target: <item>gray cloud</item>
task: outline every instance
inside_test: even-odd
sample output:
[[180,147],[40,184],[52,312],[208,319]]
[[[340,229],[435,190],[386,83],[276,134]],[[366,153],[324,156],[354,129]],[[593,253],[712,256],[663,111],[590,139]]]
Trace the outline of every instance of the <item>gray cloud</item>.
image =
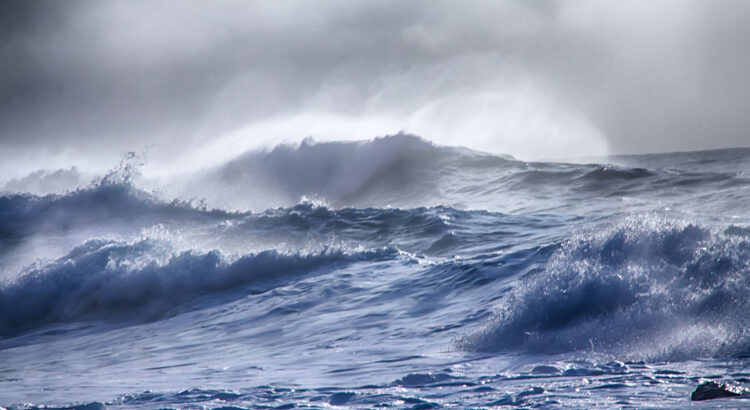
[[435,140],[528,157],[601,153],[623,153],[702,149],[750,145],[750,117],[744,113],[750,104],[750,55],[745,44],[750,37],[750,4],[743,1],[525,1],[510,2],[386,1],[260,2],[238,1],[83,1],[63,2],[5,2],[0,19],[0,149],[15,158],[37,159],[63,151],[82,158],[110,160],[121,152],[153,144],[163,158],[219,141],[241,149],[258,139],[270,144],[279,138],[302,138],[309,134],[336,137],[409,130]]

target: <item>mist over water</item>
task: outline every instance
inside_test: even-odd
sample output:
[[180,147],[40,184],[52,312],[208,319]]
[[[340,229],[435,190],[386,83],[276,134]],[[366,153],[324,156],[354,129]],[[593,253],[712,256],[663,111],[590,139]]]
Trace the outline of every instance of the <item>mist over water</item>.
[[385,2],[352,5],[348,1],[328,0],[314,4],[275,4],[221,0],[209,6],[197,1],[82,1],[53,4],[15,0],[5,3],[0,31],[1,88],[6,96],[0,104],[0,179],[20,178],[38,169],[68,169],[73,165],[85,172],[103,172],[126,151],[147,152],[151,160],[146,172],[160,175],[218,165],[245,151],[301,141],[308,136],[327,141],[360,140],[402,131],[424,136],[437,143],[514,156],[525,160],[748,147],[746,111],[750,93],[743,74],[750,68],[746,50],[748,5],[741,0],[638,1],[628,4],[583,0],[559,2],[541,1],[478,2],[460,6],[447,1]]

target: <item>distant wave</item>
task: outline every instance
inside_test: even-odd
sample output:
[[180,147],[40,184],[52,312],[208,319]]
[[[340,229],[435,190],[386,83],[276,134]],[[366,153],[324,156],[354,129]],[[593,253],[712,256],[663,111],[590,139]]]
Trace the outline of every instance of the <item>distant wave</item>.
[[74,249],[62,258],[41,267],[33,267],[18,278],[0,286],[0,334],[25,330],[47,323],[84,320],[146,320],[155,318],[198,297],[241,287],[245,290],[243,294],[261,292],[320,270],[331,269],[356,261],[373,261],[396,257],[399,253],[394,247],[369,250],[322,249],[318,251],[285,253],[272,250],[231,258],[218,251],[203,252],[189,251],[175,253],[165,244],[149,240],[127,243],[114,241],[92,240]]
[[280,206],[290,206],[305,198],[323,201],[333,207],[392,207],[408,208],[426,206],[476,207],[470,205],[478,203],[496,210],[499,206],[491,206],[493,197],[495,204],[519,193],[537,197],[542,189],[552,192],[555,196],[589,194],[597,196],[627,195],[632,196],[648,195],[655,189],[690,191],[705,186],[718,184],[729,187],[741,184],[750,184],[748,176],[722,166],[721,156],[733,155],[730,151],[708,155],[716,158],[716,166],[697,173],[693,169],[681,170],[684,164],[666,161],[667,168],[647,156],[643,161],[655,167],[621,165],[639,162],[635,159],[621,160],[622,164],[586,164],[555,162],[523,162],[508,156],[488,154],[457,147],[439,146],[414,135],[398,134],[366,141],[346,142],[312,142],[307,140],[299,145],[281,145],[271,150],[247,152],[234,160],[210,170],[197,172],[167,189],[172,197],[205,199],[212,206],[227,209],[257,211]]
[[462,340],[459,344],[468,350],[487,351],[517,350],[552,353],[583,351],[616,354],[637,359],[674,360],[718,356],[740,356],[750,354],[750,321],[747,315],[750,307],[750,230],[734,226],[719,231],[695,224],[654,218],[632,218],[598,234],[580,236],[565,243],[547,263],[544,271],[532,277],[528,277],[503,299],[496,316],[487,328]]
[[297,146],[280,145],[269,151],[255,151],[246,153],[234,160],[211,170],[195,174],[177,195],[185,197],[207,198],[211,204],[232,209],[259,210],[298,203],[301,198],[320,199],[335,207],[355,206],[360,207],[409,206],[440,205],[441,178],[465,165],[504,167],[513,162],[511,157],[488,155],[462,148],[437,146],[426,140],[412,135],[399,134],[367,141],[351,142],[313,142],[306,140]]
[[[458,208],[505,210],[504,203],[524,197],[530,206],[551,197],[581,201],[581,195],[649,197],[657,189],[662,197],[695,191],[703,187],[730,189],[737,186],[750,185],[750,176],[729,166],[726,161],[738,161],[736,151],[708,152],[704,155],[682,154],[667,154],[656,159],[651,156],[612,158],[620,164],[603,163],[523,162],[507,156],[482,153],[459,147],[440,146],[414,135],[399,134],[365,141],[314,142],[308,139],[297,145],[280,145],[272,149],[246,152],[233,160],[208,170],[194,170],[189,174],[173,176],[163,180],[153,180],[140,176],[139,168],[145,162],[130,152],[109,172],[82,188],[77,170],[36,171],[29,176],[12,181],[4,187],[5,195],[51,192],[63,194],[94,190],[107,185],[129,186],[137,190],[152,192],[164,202],[203,203],[212,208],[234,211],[261,211],[271,208],[292,206],[306,200],[318,201],[334,208],[351,207],[392,207],[405,208],[447,206]],[[689,167],[695,158],[710,158],[708,165],[702,160],[700,170]],[[78,191],[62,189],[70,184],[63,181],[70,179]]]
[[[454,251],[464,245],[474,244],[475,238],[456,230],[454,223],[490,216],[499,217],[503,215],[479,211],[463,211],[447,207],[403,209],[393,208],[349,208],[333,209],[311,201],[306,201],[290,207],[271,209],[256,213],[247,212],[243,213],[207,209],[199,205],[180,201],[164,202],[155,196],[128,185],[112,184],[78,190],[62,195],[37,196],[25,194],[0,195],[0,251],[8,250],[15,244],[32,239],[37,235],[66,234],[90,228],[95,232],[120,232],[122,227],[137,229],[163,225],[182,227],[202,225],[219,237],[235,238],[237,242],[263,242],[267,245],[283,243],[289,244],[310,242],[327,243],[336,238],[363,245],[376,246],[395,244],[406,250],[431,254]],[[450,248],[445,246],[446,238],[457,235],[463,239]],[[443,238],[440,243],[428,245]]]

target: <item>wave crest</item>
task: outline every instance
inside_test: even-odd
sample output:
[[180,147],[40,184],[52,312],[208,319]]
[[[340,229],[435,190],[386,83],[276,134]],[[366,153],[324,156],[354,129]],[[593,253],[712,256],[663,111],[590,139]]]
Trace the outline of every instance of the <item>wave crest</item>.
[[487,328],[462,340],[460,344],[467,349],[479,351],[520,350],[549,353],[590,350],[640,359],[678,360],[699,357],[747,355],[750,351],[750,321],[747,317],[750,301],[750,238],[744,230],[734,228],[718,231],[694,224],[652,218],[631,219],[603,233],[571,239],[549,260],[542,277],[529,278],[506,297],[495,317]]
[[396,248],[385,248],[374,250],[347,251],[342,249],[326,249],[316,252],[281,253],[275,250],[270,250],[238,257],[227,256],[216,250],[207,252],[189,251],[174,253],[164,244],[148,240],[132,243],[92,240],[74,249],[65,256],[45,266],[32,268],[17,279],[0,287],[0,333],[31,328],[47,323],[89,319],[102,320],[153,319],[197,297],[243,286],[249,292],[261,292],[319,270],[334,269],[339,265],[360,261],[373,261],[398,256]]

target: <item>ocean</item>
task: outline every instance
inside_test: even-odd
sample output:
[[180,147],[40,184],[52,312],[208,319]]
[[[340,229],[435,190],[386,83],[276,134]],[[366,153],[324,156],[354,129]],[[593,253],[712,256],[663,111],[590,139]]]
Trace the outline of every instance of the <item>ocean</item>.
[[0,197],[0,401],[5,408],[150,409],[370,408],[625,407],[750,406],[743,397],[691,402],[691,393],[707,379],[742,384],[750,380],[750,149],[740,149],[536,162],[434,144],[418,137],[402,134],[360,142],[305,142],[242,154],[229,162],[156,181],[139,174],[132,154],[105,176],[84,181],[75,170],[39,172],[6,184]]

